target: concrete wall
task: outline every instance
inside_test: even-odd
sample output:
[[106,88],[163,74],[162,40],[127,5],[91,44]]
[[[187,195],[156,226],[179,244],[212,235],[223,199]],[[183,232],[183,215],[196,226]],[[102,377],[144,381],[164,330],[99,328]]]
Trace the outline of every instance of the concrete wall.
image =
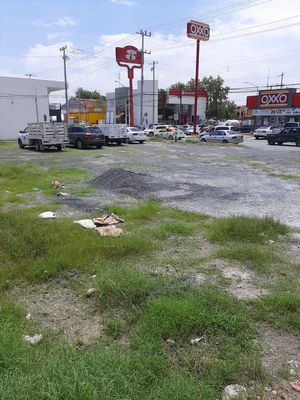
[[[143,125],[146,126],[153,123],[157,123],[158,121],[157,117],[158,113],[158,82],[156,79],[154,82],[154,118],[153,115],[153,80],[144,80],[143,97],[143,114],[144,116],[143,121]],[[137,89],[134,90],[134,117],[135,125],[138,126],[140,125],[140,101],[141,85],[141,81],[137,81]]]
[[45,117],[49,122],[49,94],[50,92],[64,89],[64,82],[24,78],[4,77],[0,77],[0,140],[16,140],[19,131],[25,128],[28,122],[43,122]]

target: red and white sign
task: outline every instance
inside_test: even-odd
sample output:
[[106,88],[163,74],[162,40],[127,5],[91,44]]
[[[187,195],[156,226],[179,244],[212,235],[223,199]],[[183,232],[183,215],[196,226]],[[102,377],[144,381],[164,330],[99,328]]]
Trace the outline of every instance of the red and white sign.
[[122,48],[120,47],[116,47],[116,60],[118,63],[133,64],[141,65],[142,63],[142,54],[136,47],[132,46],[129,45]]
[[192,38],[204,41],[208,41],[210,36],[210,26],[207,24],[200,22],[192,20],[187,23],[187,37]]
[[259,100],[259,104],[261,108],[282,107],[288,106],[289,93],[288,90],[275,90],[277,91],[272,91],[264,92],[260,93]]

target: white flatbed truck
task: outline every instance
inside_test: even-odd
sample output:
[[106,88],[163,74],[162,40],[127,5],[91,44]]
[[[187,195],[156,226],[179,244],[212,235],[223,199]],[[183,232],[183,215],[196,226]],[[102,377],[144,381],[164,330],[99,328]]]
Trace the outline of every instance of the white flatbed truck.
[[69,143],[68,136],[67,125],[63,123],[44,122],[42,123],[28,123],[26,128],[18,133],[18,144],[21,149],[28,147],[34,147],[36,151],[42,151],[46,148],[54,146],[59,150],[63,150],[64,146]]
[[117,145],[121,145],[121,143],[125,143],[127,138],[127,125],[121,124],[99,124],[99,127],[104,134],[105,136],[105,143],[106,145],[110,143],[117,143]]

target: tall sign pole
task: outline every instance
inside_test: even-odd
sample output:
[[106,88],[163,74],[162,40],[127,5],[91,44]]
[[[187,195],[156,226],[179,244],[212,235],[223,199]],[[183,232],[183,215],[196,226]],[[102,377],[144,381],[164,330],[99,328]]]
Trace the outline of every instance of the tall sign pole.
[[134,126],[134,116],[133,93],[133,88],[134,68],[141,68],[142,64],[142,54],[136,47],[128,45],[122,48],[118,47],[116,49],[116,60],[119,65],[127,68],[128,74],[129,84],[130,104],[129,117],[130,121],[129,122],[130,126]]
[[149,52],[144,49],[144,37],[151,37],[151,32],[141,30],[138,32],[135,33],[142,35],[142,47],[141,52],[142,56],[141,73],[141,84],[140,103],[140,124],[142,127],[143,123],[143,101],[144,81],[144,54],[151,54],[151,51],[149,51]]
[[193,129],[193,133],[196,134],[197,132],[197,115],[198,91],[199,69],[199,63],[200,45],[200,41],[208,41],[210,36],[210,28],[207,24],[197,21],[192,20],[187,23],[187,36],[197,40],[196,45],[196,59],[195,82],[195,93],[194,108]]
[[64,121],[68,124],[69,115],[68,98],[68,92],[67,75],[66,66],[66,62],[69,58],[66,54],[67,45],[65,45],[60,48],[61,49],[59,50],[63,52],[63,56],[62,56],[64,64],[64,74],[65,92],[66,110],[66,121]]

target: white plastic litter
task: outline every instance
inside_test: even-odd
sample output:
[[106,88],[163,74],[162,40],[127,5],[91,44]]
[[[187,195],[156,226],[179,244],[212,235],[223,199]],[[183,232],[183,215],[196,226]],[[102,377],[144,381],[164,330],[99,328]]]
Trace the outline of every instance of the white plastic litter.
[[202,337],[198,337],[194,339],[190,339],[192,340],[190,341],[192,345],[196,345],[197,344],[202,340],[204,339],[203,335]]
[[24,338],[24,340],[33,345],[36,345],[40,343],[42,339],[42,334],[36,334],[33,336],[25,335]]
[[56,218],[56,216],[54,212],[51,211],[47,211],[42,213],[38,216],[41,218],[46,219],[52,219]]
[[87,297],[90,297],[96,293],[96,289],[94,288],[89,288],[87,291]]
[[73,222],[77,224],[78,224],[83,227],[87,229],[95,229],[96,227],[96,226],[93,221],[94,220],[88,219],[82,219],[84,220],[78,220]]
[[31,319],[31,314],[29,311],[27,315],[26,316],[27,321],[28,320]]

